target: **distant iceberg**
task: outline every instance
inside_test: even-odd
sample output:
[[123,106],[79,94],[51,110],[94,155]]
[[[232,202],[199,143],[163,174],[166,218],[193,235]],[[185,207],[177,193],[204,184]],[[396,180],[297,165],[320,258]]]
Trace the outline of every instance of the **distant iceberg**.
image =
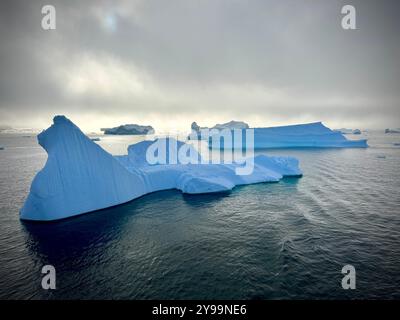
[[23,133],[31,134],[35,134],[41,131],[40,129],[36,128],[15,128],[8,126],[0,126],[0,133],[11,134],[25,134]]
[[213,127],[211,128],[216,129],[245,129],[249,128],[249,125],[247,123],[240,121],[236,121],[232,120],[232,121],[225,123],[221,124],[217,124]]
[[0,126],[0,132],[12,130],[12,127],[4,125]]
[[361,134],[361,130],[359,129],[354,129],[343,128],[339,129],[335,129],[332,131],[337,132],[339,132],[343,134],[357,134],[355,135]]
[[154,130],[152,126],[145,126],[134,124],[125,124],[127,125],[122,125],[117,127],[111,128],[101,128],[101,132],[102,131],[107,135],[139,135],[154,134]]
[[400,129],[396,129],[395,131],[395,129],[391,129],[387,128],[386,130],[385,128],[385,132],[386,134],[391,133],[400,133]]
[[342,128],[338,129],[334,129],[333,131],[342,133],[343,134],[352,134],[353,132],[353,130],[351,129],[345,128]]
[[[237,185],[265,182],[277,182],[285,176],[302,176],[298,164],[298,160],[292,157],[268,157],[264,155],[259,155],[254,158],[254,169],[251,174],[242,176],[235,174],[236,164],[185,164],[179,163],[173,164],[169,161],[165,164],[150,164],[146,161],[145,152],[153,143],[162,141],[145,141],[129,146],[127,156],[112,156],[82,133],[80,129],[64,116],[55,116],[52,126],[38,135],[38,141],[48,154],[48,158],[44,167],[33,179],[29,194],[20,212],[20,218],[27,220],[50,221],[74,216],[124,203],[151,192],[169,189],[178,189],[185,193],[193,194],[228,191]],[[186,147],[185,143],[168,138],[164,138],[181,148]],[[192,157],[199,157],[196,153],[192,152]],[[190,145],[186,149],[190,151]]]
[[[191,125],[191,134],[187,137],[190,139],[194,140],[198,139],[202,139],[201,134],[201,130],[204,129],[208,129],[210,130],[215,129],[220,130],[227,129],[231,130],[238,129],[248,129],[249,125],[246,123],[242,121],[235,121],[233,120],[226,123],[218,124],[210,128],[206,127],[201,127],[195,122],[194,121]],[[203,139],[205,138],[204,136]]]
[[[311,123],[276,127],[258,128],[253,128],[254,136],[254,149],[277,148],[308,148],[312,147],[323,148],[364,148],[368,147],[367,140],[363,139],[359,140],[349,140],[340,132],[332,130],[325,126],[321,122]],[[210,148],[224,148],[224,142],[218,143],[220,146],[216,145],[212,138],[209,140]],[[246,134],[246,130],[242,130],[242,140],[245,141],[244,135]]]

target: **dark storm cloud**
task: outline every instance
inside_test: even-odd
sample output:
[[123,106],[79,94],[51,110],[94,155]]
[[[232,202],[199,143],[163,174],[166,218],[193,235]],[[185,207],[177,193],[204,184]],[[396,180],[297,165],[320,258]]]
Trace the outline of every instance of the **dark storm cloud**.
[[[317,120],[330,118],[370,125],[375,121],[393,124],[399,119],[400,45],[398,39],[400,24],[398,17],[400,6],[397,1],[301,1],[295,0],[273,1],[209,0],[137,1],[39,1],[2,1],[0,15],[0,110],[1,122],[31,114],[47,116],[54,113],[69,112],[114,115],[121,113],[141,114],[154,113],[170,115],[201,112],[237,116],[245,115],[293,120],[297,116]],[[44,32],[41,27],[41,6],[52,3],[57,9],[57,30]],[[344,31],[341,27],[341,7],[346,4],[355,5],[357,12],[357,30]]]

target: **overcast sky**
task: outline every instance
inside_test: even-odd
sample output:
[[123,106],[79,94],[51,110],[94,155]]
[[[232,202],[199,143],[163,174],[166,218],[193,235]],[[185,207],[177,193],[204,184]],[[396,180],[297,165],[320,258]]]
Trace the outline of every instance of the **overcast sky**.
[[[99,131],[99,128],[128,123],[149,124],[160,130],[188,129],[193,120],[202,125],[210,125],[231,120],[244,120],[252,126],[267,126],[316,121],[322,121],[331,127],[370,128],[400,127],[400,1],[262,0],[181,0],[88,1],[0,1],[0,124],[22,127],[47,128],[55,114],[65,114],[86,131]],[[344,30],[341,26],[341,7],[346,4],[354,5],[357,15],[357,30]],[[53,4],[56,9],[56,30],[44,31],[41,27],[41,7],[46,4]]]

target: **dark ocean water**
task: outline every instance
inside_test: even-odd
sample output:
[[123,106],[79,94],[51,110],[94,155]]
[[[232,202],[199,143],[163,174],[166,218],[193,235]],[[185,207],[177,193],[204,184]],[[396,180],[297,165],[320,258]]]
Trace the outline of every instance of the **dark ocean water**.
[[[400,135],[366,133],[371,148],[365,149],[341,149],[273,150],[264,153],[272,155],[292,155],[299,159],[304,175],[301,179],[286,179],[278,183],[253,185],[237,187],[231,193],[189,196],[173,190],[150,194],[127,204],[55,223],[24,223],[19,220],[18,213],[28,192],[32,178],[45,163],[46,153],[36,144],[36,137],[0,134],[0,144],[6,148],[0,151],[0,298],[5,299],[65,299],[111,298],[116,299],[301,299],[377,298],[382,299],[400,298],[400,147],[393,144],[400,143]],[[41,267],[46,264],[54,265],[57,272],[57,289],[52,292],[41,289]],[[357,278],[357,290],[344,290],[341,286],[341,268],[347,264],[355,265]],[[129,138],[115,137],[101,140],[100,144],[116,154],[126,147]]]

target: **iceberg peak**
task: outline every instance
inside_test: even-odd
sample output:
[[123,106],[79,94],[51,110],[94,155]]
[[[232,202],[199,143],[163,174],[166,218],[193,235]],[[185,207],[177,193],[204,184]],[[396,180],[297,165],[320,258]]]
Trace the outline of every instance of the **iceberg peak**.
[[63,122],[67,123],[71,123],[72,125],[72,123],[66,116],[62,115],[56,115],[55,117],[54,115],[53,122],[54,124],[63,123]]

